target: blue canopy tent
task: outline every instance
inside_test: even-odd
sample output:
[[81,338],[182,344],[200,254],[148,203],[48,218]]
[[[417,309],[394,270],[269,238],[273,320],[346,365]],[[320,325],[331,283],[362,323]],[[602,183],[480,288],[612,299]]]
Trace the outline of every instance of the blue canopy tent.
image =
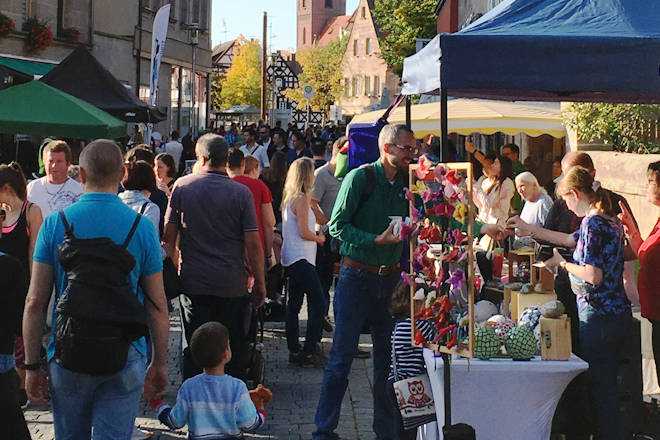
[[645,103],[660,102],[660,2],[637,0],[506,0],[476,21],[456,34],[443,34],[440,39],[442,88],[446,88],[451,96],[507,100],[626,102]]

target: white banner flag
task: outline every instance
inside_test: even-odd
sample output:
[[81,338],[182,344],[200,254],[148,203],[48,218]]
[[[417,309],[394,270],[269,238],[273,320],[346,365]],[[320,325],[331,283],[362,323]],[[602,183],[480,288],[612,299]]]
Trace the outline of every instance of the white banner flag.
[[150,74],[150,105],[156,105],[156,100],[159,72],[162,57],[164,53],[167,36],[170,11],[170,3],[161,7],[156,14],[153,24],[152,35],[151,65]]

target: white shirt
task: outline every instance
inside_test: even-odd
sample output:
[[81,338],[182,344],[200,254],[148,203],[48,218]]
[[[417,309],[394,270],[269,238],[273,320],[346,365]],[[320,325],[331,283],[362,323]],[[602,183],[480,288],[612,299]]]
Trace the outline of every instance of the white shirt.
[[172,140],[161,146],[162,152],[169,154],[174,158],[175,163],[176,167],[176,171],[180,168],[180,159],[182,155],[183,145],[179,142],[175,140]]
[[[282,212],[283,224],[283,241],[281,253],[281,260],[282,266],[287,267],[300,260],[304,260],[315,266],[317,245],[315,241],[306,240],[301,237],[298,230],[297,217],[291,208],[291,199]],[[314,232],[315,222],[315,218],[310,206],[308,209],[308,229]]]
[[239,148],[246,155],[250,155],[258,159],[260,163],[259,166],[259,171],[263,170],[262,169],[270,166],[266,148],[264,146],[257,144],[249,148],[246,144]]
[[27,187],[27,192],[28,200],[38,205],[41,209],[44,218],[50,213],[58,211],[67,207],[78,201],[83,193],[83,185],[71,178],[67,178],[65,182],[61,184],[54,184],[46,182],[48,177],[44,176],[29,183]]

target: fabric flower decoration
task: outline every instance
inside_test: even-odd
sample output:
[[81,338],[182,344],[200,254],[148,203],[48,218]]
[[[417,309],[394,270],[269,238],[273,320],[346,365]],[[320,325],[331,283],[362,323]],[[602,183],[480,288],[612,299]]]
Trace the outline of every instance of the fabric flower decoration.
[[451,170],[446,173],[446,180],[451,183],[455,185],[459,185],[460,184],[462,180],[462,176],[455,170]]
[[412,287],[415,287],[415,285],[414,281],[411,276],[407,273],[405,272],[401,272],[400,277],[404,282],[406,284]]
[[467,216],[468,210],[467,206],[463,203],[458,203],[455,207],[454,214],[453,212],[453,217],[462,224],[464,224]]
[[458,256],[459,252],[459,248],[453,248],[451,251],[443,256],[443,260],[448,262],[452,261]]
[[401,229],[399,234],[399,238],[402,240],[411,235],[415,228],[405,223],[401,223]]
[[420,219],[420,212],[416,207],[412,206],[411,209],[411,222],[412,224],[417,223]]
[[431,201],[436,201],[442,198],[442,190],[437,191],[433,191],[430,187],[427,187],[427,189],[422,196],[424,203],[427,203]]
[[415,183],[410,187],[410,191],[415,194],[422,196],[426,190],[427,188],[426,184],[422,181],[421,180],[416,183]]
[[456,290],[460,289],[465,281],[465,275],[462,269],[457,269],[449,275],[451,276],[450,277],[446,282],[451,285],[452,290]]
[[446,179],[445,177],[446,173],[446,169],[443,165],[439,165],[435,167],[434,172],[434,179],[439,183],[444,186],[446,183]]
[[404,191],[406,200],[411,201],[411,202],[414,201],[414,193],[408,188],[404,188]]
[[423,156],[419,158],[419,166],[415,169],[415,173],[418,179],[425,180],[430,173],[430,169],[433,163],[427,159],[427,158]]
[[446,202],[442,202],[435,206],[435,210],[434,211],[436,216],[443,216],[448,218],[452,216],[454,212],[455,208],[450,204]]

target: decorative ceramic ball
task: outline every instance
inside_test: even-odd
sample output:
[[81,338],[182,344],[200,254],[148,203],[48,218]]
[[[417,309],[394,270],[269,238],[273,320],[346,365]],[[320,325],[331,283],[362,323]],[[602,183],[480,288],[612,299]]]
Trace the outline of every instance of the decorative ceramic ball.
[[485,325],[494,328],[496,333],[500,339],[500,343],[503,344],[506,337],[513,328],[515,328],[515,323],[508,318],[502,315],[494,315],[486,321]]
[[486,300],[482,300],[477,302],[474,306],[474,318],[476,323],[481,323],[487,320],[494,315],[496,315],[498,311],[497,307],[491,302]]
[[537,347],[536,354],[539,355],[541,354],[541,327],[542,326],[538,325],[534,328],[533,332],[537,343]]
[[487,360],[496,355],[500,348],[500,339],[495,331],[492,327],[484,326],[480,326],[475,329],[475,356],[480,359]]
[[525,310],[524,310],[520,317],[518,321],[518,326],[525,327],[533,331],[535,327],[539,324],[541,315],[541,310],[537,307],[531,307]]
[[505,342],[505,348],[514,360],[530,360],[534,355],[537,348],[537,342],[535,337],[533,331],[525,327],[517,327],[511,331]]

